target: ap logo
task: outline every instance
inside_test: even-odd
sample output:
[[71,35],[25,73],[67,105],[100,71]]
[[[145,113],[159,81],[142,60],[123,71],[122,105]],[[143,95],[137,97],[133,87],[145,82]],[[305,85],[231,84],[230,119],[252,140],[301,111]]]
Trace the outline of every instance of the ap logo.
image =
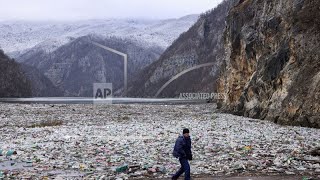
[[93,86],[93,103],[96,104],[96,103],[101,104],[111,104],[112,102],[112,83],[94,83]]

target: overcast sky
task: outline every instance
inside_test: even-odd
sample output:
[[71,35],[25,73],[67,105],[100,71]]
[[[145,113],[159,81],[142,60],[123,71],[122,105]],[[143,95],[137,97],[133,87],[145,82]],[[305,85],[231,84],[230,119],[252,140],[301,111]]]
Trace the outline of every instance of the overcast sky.
[[178,18],[190,14],[199,14],[213,8],[223,0],[0,0],[1,5],[0,8],[0,20],[76,20],[93,19],[116,18],[132,18],[157,19]]

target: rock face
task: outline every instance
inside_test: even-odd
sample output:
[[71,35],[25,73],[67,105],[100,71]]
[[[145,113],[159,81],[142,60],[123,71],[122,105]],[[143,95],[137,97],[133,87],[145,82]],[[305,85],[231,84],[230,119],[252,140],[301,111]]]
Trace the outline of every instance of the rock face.
[[128,93],[132,96],[136,96],[153,97],[162,86],[163,85],[174,76],[183,71],[198,65],[211,62],[216,64],[212,67],[207,67],[190,72],[180,77],[164,89],[160,96],[161,97],[174,97],[179,96],[180,93],[199,92],[205,92],[210,93],[215,91],[215,81],[219,72],[218,68],[221,62],[224,57],[223,34],[225,27],[225,19],[229,10],[232,6],[234,1],[230,0],[229,1],[225,1],[213,10],[201,15],[198,21],[186,32],[181,34],[179,38],[165,51],[157,61],[145,68],[131,85]]
[[21,69],[20,65],[13,60],[6,56],[2,50],[0,50],[0,98],[7,97],[27,97],[31,96],[32,92],[31,91],[31,85],[29,81]]
[[256,118],[272,120],[275,122],[287,125],[299,125],[320,128],[320,63],[319,59],[320,27],[319,13],[320,1],[310,0],[282,0],[278,1],[262,0],[242,0],[235,7],[231,9],[227,18],[227,28],[225,34],[226,58],[221,68],[221,73],[218,82],[218,92],[227,94],[227,98],[221,103],[223,109],[236,114]]

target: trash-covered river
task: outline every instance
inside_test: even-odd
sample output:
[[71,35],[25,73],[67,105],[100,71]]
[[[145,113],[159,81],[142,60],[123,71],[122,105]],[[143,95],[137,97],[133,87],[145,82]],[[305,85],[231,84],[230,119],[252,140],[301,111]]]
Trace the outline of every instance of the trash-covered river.
[[234,115],[217,113],[214,104],[170,105],[130,104],[112,104],[108,105],[76,104],[60,105],[48,104],[0,104],[0,178],[35,179],[47,178],[88,179],[126,179],[169,178],[179,167],[178,160],[171,155],[175,141],[184,127],[189,128],[192,140],[193,159],[190,163],[192,176],[207,177],[231,176],[272,175],[320,178],[320,157],[311,151],[320,146],[320,129],[281,126],[270,122],[235,116]]

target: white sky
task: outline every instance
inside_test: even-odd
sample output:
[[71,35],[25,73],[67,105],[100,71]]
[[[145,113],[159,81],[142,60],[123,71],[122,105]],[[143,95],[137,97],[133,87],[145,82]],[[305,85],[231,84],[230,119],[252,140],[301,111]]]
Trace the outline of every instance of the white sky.
[[132,18],[155,19],[177,18],[191,14],[199,14],[217,6],[223,0],[0,0],[0,20],[76,20],[93,19],[116,18]]

